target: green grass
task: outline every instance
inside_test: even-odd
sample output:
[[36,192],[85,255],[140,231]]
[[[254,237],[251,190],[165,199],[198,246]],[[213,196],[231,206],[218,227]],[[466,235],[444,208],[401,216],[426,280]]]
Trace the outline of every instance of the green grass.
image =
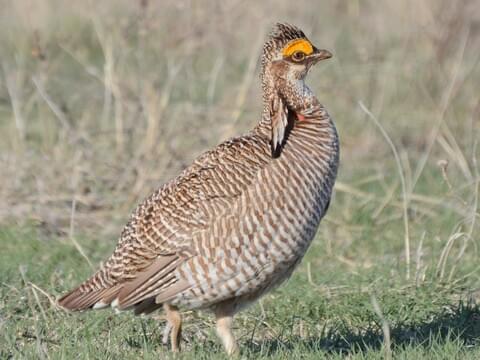
[[[330,210],[302,264],[288,282],[236,317],[235,326],[243,358],[306,359],[480,359],[480,308],[476,305],[480,287],[479,238],[480,131],[478,85],[480,81],[478,11],[474,0],[459,3],[445,0],[379,2],[374,0],[333,2],[302,0],[291,2],[265,1],[248,4],[238,1],[106,1],[94,5],[56,0],[26,1],[6,2],[0,16],[0,284],[0,358],[156,359],[173,356],[161,343],[163,320],[107,310],[72,315],[56,308],[54,299],[86,278],[110,254],[131,210],[139,201],[190,163],[195,156],[226,138],[247,131],[259,118],[261,105],[256,63],[259,55],[263,34],[275,21],[287,21],[302,26],[316,46],[331,50],[335,57],[312,70],[307,81],[335,119],[341,140],[341,167]],[[185,312],[184,351],[178,358],[193,359],[225,358],[209,313]],[[404,200],[397,163],[379,128],[358,103],[362,102],[392,139],[405,180],[411,264],[406,262]]]
[[[434,274],[417,286],[403,279],[403,268],[371,248],[369,253],[377,262],[353,271],[324,251],[321,239],[317,239],[302,266],[287,284],[263,299],[260,306],[256,305],[236,318],[236,330],[242,349],[242,355],[247,358],[310,359],[326,358],[381,359],[385,353],[381,319],[372,306],[372,296],[377,300],[390,332],[391,348],[396,358],[452,359],[461,357],[474,359],[480,357],[480,310],[473,302],[470,289],[471,277],[445,285],[433,280]],[[2,278],[0,289],[0,358],[76,358],[157,358],[171,355],[161,343],[162,320],[136,317],[128,313],[115,314],[109,310],[70,315],[56,308],[52,302],[56,296],[85,278],[91,271],[89,265],[72,244],[61,237],[42,234],[41,228],[32,224],[22,229],[6,227],[0,231],[2,250],[0,257],[0,271]],[[185,351],[181,358],[225,358],[213,329],[213,320],[208,314],[187,313],[184,333]],[[98,248],[95,240],[79,239],[89,257],[96,261],[109,253],[112,243]],[[309,280],[308,267],[312,273]]]

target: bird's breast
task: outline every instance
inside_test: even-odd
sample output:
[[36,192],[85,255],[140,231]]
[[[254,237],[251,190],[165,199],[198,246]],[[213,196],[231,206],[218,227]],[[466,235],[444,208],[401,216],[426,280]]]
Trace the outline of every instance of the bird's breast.
[[179,274],[192,282],[192,289],[182,295],[182,300],[191,307],[204,307],[227,298],[260,295],[277,285],[289,276],[304,255],[314,236],[329,201],[336,173],[338,154],[335,133],[307,126],[292,131],[281,155],[259,171],[255,179],[228,209],[212,223],[208,230],[197,234],[197,255],[186,262]]

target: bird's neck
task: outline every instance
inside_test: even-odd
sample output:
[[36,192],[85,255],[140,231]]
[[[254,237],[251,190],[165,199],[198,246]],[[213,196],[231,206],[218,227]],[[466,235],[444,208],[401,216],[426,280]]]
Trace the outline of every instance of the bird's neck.
[[258,125],[259,129],[268,133],[271,123],[270,115],[272,111],[271,107],[275,96],[280,96],[287,105],[289,112],[293,112],[297,115],[298,121],[328,121],[325,118],[325,110],[315,95],[303,80],[291,80],[278,77],[274,83],[272,76],[263,76],[262,80],[263,100],[263,107],[262,118]]

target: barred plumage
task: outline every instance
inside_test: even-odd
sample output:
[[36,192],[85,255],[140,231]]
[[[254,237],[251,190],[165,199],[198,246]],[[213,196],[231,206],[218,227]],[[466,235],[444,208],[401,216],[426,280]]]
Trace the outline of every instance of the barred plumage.
[[261,76],[263,89],[264,107],[261,121],[248,134],[226,141],[202,155],[176,178],[165,184],[137,207],[123,231],[114,253],[96,274],[58,301],[61,306],[73,310],[112,306],[122,310],[132,308],[137,313],[148,313],[162,306],[166,310],[173,350],[178,350],[181,322],[177,308],[211,308],[217,316],[217,330],[229,354],[238,350],[231,328],[232,317],[238,311],[289,277],[304,255],[328,206],[337,171],[339,151],[337,134],[331,118],[304,82],[308,70],[315,63],[332,55],[328,51],[316,49],[296,26],[278,23],[264,45]]

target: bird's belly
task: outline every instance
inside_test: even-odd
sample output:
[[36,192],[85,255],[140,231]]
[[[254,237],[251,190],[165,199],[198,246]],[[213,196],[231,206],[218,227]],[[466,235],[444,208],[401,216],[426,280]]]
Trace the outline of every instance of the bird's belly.
[[[185,272],[191,271],[196,273],[191,279],[193,287],[178,295],[172,304],[192,309],[199,308],[207,308],[228,299],[235,299],[239,309],[251,303],[289,278],[292,273],[303,257],[315,234],[320,220],[320,216],[311,216],[300,221],[295,226],[287,227],[278,226],[277,231],[270,232],[266,227],[251,237],[249,242],[227,249],[222,249],[223,256],[217,257],[216,262],[209,258],[195,258],[185,264]],[[197,270],[203,268],[203,273]]]

